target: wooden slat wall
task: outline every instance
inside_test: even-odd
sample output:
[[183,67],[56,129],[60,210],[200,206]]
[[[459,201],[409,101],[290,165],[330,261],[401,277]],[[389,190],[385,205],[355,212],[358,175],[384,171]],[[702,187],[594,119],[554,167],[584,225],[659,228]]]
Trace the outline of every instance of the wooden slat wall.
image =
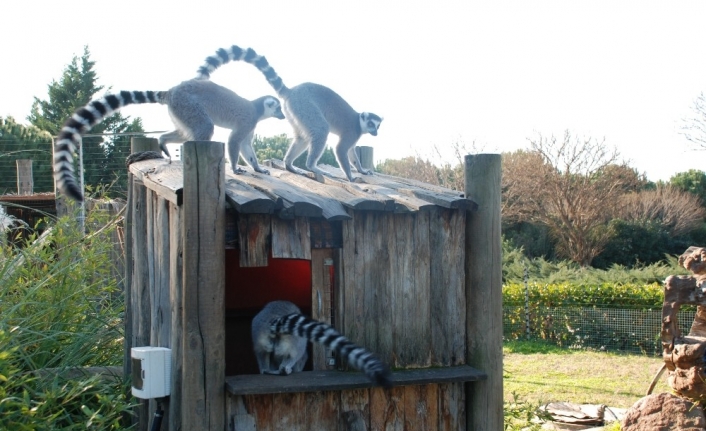
[[227,430],[234,431],[324,430],[331,431],[358,431],[363,424],[365,430],[375,430],[424,431],[428,430],[455,431],[465,428],[464,397],[463,383],[445,383],[443,384],[415,385],[390,388],[386,390],[378,387],[367,389],[280,394],[229,396],[227,402]]
[[182,318],[183,306],[183,254],[182,208],[170,202],[169,207],[169,279],[171,329],[170,347],[172,351],[171,388],[171,394],[169,398],[169,411],[165,421],[162,426],[168,426],[164,431],[170,430],[172,431],[181,430],[182,394],[181,390],[183,379],[183,353],[182,340],[183,322]]
[[340,291],[342,316],[341,331],[354,341],[374,351],[391,366],[402,368],[457,365],[465,363],[465,321],[466,315],[464,282],[465,211],[438,209],[410,214],[394,214],[375,212],[356,212],[354,220],[343,222],[343,243],[342,253],[343,279]]
[[430,253],[430,290],[433,292],[430,297],[431,313],[431,362],[434,367],[465,364],[465,330],[458,330],[465,327],[466,311],[465,288],[465,223],[467,212],[463,211],[447,210],[438,208],[430,212],[430,235],[429,239]]
[[[131,209],[133,214],[132,232],[133,250],[133,277],[131,285],[132,333],[132,347],[149,346],[151,312],[149,292],[149,268],[147,264],[147,256],[152,251],[148,249],[147,234],[147,190],[139,179],[134,178],[133,184]],[[143,431],[148,430],[149,410],[149,403],[143,400],[138,403],[135,412],[139,419],[136,430]]]

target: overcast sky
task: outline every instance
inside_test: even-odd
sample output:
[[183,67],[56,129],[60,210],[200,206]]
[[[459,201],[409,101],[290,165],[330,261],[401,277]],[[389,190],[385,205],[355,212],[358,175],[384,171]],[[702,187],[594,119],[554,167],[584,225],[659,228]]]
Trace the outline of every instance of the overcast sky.
[[[434,144],[451,159],[451,144],[458,142],[479,152],[500,152],[528,148],[528,139],[570,133],[603,140],[616,148],[631,165],[652,180],[668,180],[673,174],[691,169],[705,170],[706,152],[695,151],[679,132],[683,118],[690,116],[694,99],[706,88],[706,2],[548,1],[428,1],[232,1],[122,0],[110,2],[75,0],[68,2],[22,0],[2,3],[0,113],[25,123],[35,96],[46,99],[48,83],[59,79],[66,65],[88,45],[101,85],[117,90],[165,90],[195,75],[196,69],[219,48],[236,44],[264,54],[289,87],[308,81],[330,86],[359,111],[370,111],[385,117],[377,137],[365,135],[358,144],[374,146],[376,161],[417,154],[428,155]],[[231,63],[214,72],[212,80],[249,99],[274,93],[260,73],[248,63]],[[125,107],[122,114],[142,117],[147,131],[170,130],[172,125],[164,105]],[[265,136],[291,132],[288,122],[270,119],[259,124],[256,133]],[[219,130],[213,140],[225,140],[227,132]]]

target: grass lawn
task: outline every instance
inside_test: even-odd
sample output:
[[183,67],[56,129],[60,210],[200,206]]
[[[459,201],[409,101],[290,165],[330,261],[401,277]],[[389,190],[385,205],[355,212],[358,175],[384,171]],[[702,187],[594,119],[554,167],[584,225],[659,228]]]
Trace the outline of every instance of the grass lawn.
[[[511,400],[513,391],[522,399],[535,403],[542,403],[566,401],[575,403],[604,404],[613,407],[628,408],[646,394],[653,377],[663,363],[662,358],[640,355],[570,350],[535,342],[506,342],[503,347],[504,389],[505,401]],[[670,392],[664,372],[653,393]]]

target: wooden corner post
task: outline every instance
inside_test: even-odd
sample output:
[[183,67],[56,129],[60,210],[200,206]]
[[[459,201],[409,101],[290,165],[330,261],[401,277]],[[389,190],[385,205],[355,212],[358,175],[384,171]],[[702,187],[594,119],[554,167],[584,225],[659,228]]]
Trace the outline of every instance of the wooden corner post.
[[467,429],[477,431],[500,431],[504,429],[503,418],[502,301],[501,212],[501,156],[497,154],[480,154],[465,156],[465,195],[478,203],[478,211],[468,213],[466,224],[466,290],[467,312],[466,317],[467,341],[467,364],[487,373],[489,379],[467,384],[466,401],[468,418]]
[[188,141],[183,146],[183,286],[182,387],[182,429],[193,431],[225,430],[225,310],[224,306],[225,274],[225,160],[223,143],[206,141]]

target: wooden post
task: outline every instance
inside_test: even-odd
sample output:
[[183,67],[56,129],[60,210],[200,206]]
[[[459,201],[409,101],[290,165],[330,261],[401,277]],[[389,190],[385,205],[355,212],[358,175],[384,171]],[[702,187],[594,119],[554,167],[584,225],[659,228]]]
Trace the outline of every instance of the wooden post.
[[[150,346],[151,314],[149,272],[147,257],[150,252],[147,246],[147,192],[142,182],[135,179],[133,175],[128,172],[128,202],[124,233],[129,238],[125,242],[125,299],[126,309],[125,328],[124,375],[131,376],[131,368],[130,351],[132,347]],[[159,149],[157,138],[131,138],[131,152]],[[149,403],[142,400],[136,409],[138,430],[147,430],[149,425]]]
[[225,264],[225,155],[223,143],[204,141],[188,141],[183,146],[184,187],[183,192],[183,318],[182,347],[183,351],[182,418],[182,429],[192,431],[225,430],[225,424]]
[[489,379],[467,384],[466,410],[468,415],[467,430],[482,431],[500,431],[504,429],[503,416],[502,305],[501,213],[501,156],[497,154],[481,154],[465,156],[465,188],[466,196],[478,203],[478,210],[467,214],[466,229],[466,290],[467,312],[466,324],[467,332],[467,364],[487,373]]
[[373,147],[367,146],[356,146],[355,150],[358,154],[361,164],[363,168],[368,169],[374,170],[375,169],[373,157]]
[[26,159],[20,160],[16,160],[17,172],[17,191],[19,195],[29,195],[33,193],[33,180],[32,159]]

